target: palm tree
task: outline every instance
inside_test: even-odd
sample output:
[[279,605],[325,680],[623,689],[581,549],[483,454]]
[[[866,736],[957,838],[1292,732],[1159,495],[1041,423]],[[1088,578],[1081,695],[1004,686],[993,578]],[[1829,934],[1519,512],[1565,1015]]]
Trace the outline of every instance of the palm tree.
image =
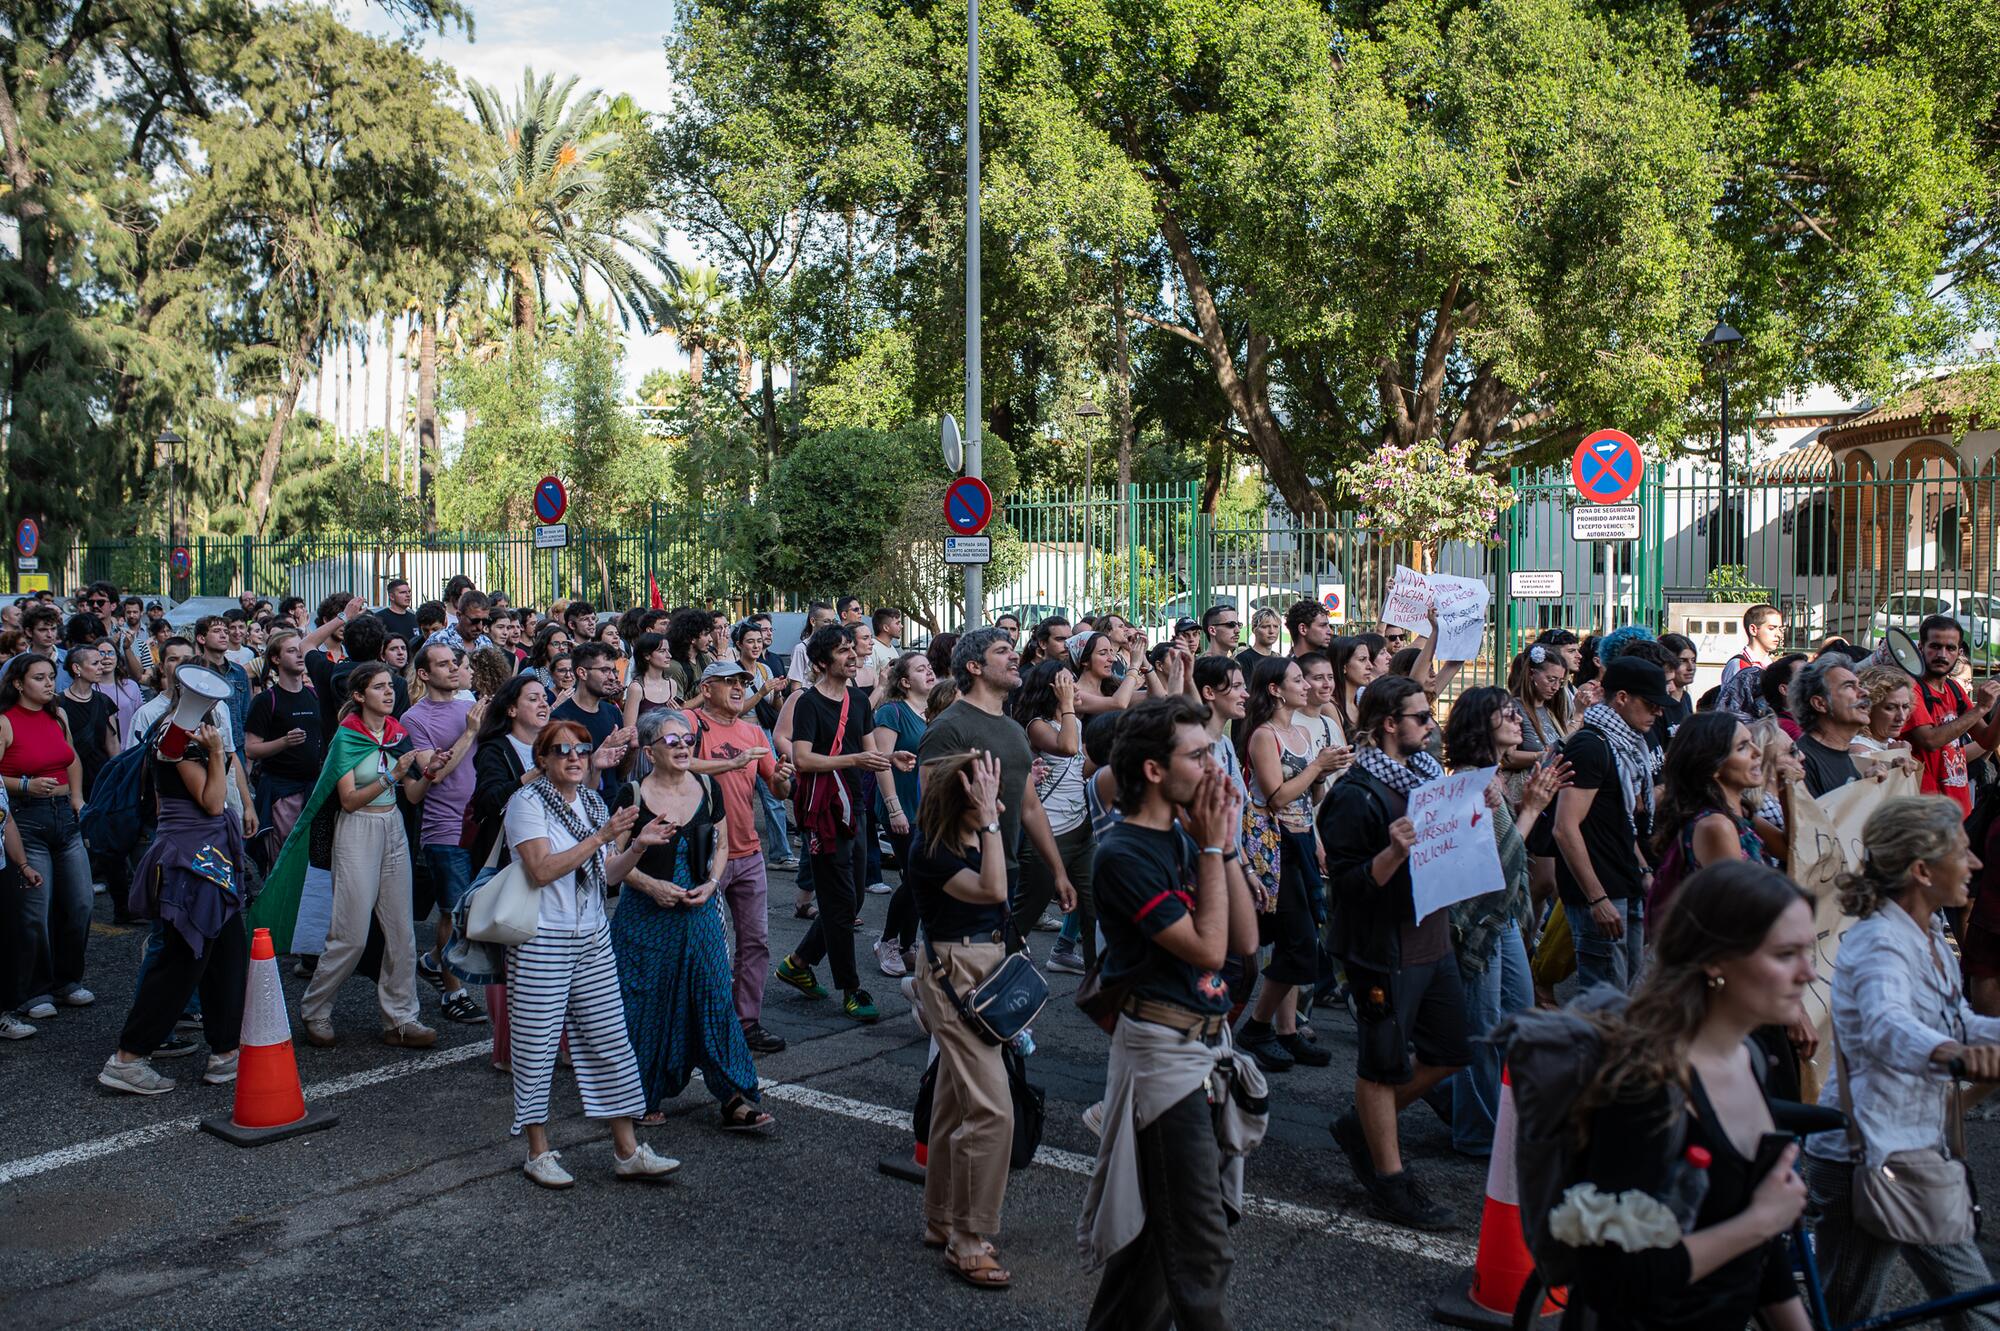
[[657,219],[621,208],[607,191],[607,166],[622,140],[617,118],[601,114],[598,89],[570,101],[578,79],[539,78],[528,68],[517,101],[504,107],[497,90],[473,81],[468,85],[480,127],[493,143],[488,184],[501,217],[493,251],[503,266],[514,331],[533,337],[552,273],[566,283],[586,307],[585,280],[594,274],[607,288],[622,325],[636,324],[647,333],[672,321],[671,290],[678,282],[678,269],[666,251],[666,231]]
[[683,269],[673,300],[672,326],[678,339],[689,355],[691,391],[696,402],[700,398],[707,356],[720,340],[720,327],[728,318],[733,297],[716,268],[698,265]]

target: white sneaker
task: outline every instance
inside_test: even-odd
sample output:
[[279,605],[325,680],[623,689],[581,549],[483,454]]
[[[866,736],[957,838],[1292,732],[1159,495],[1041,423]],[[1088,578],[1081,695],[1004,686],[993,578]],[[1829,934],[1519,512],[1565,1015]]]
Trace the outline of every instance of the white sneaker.
[[551,1150],[528,1159],[524,1165],[524,1172],[530,1180],[543,1187],[557,1190],[570,1188],[575,1180],[559,1163],[559,1152]]
[[37,1034],[38,1028],[25,1020],[18,1014],[12,1012],[0,1013],[0,1039],[19,1040],[29,1038]]
[[38,1020],[45,1020],[52,1019],[58,1013],[55,1005],[51,1002],[44,1000],[34,1004],[26,1010],[26,1016]]
[[900,979],[909,973],[904,963],[899,944],[894,940],[882,940],[873,945],[880,972],[886,976]]
[[627,1157],[618,1157],[614,1149],[614,1175],[620,1179],[661,1179],[669,1176],[680,1168],[680,1162],[675,1159],[658,1155],[648,1144],[640,1143],[634,1153]]
[[94,895],[108,895],[108,890],[107,885],[102,882],[93,882],[92,886]]
[[94,1003],[96,997],[92,991],[79,987],[59,997],[58,1001],[67,1007],[87,1007]]
[[876,895],[884,895],[891,894],[893,890],[890,886],[883,882],[878,881],[867,885],[865,890],[867,894]]
[[1058,943],[1052,950],[1047,965],[1048,970],[1061,974],[1084,975],[1085,969],[1079,949]]
[[232,1051],[225,1055],[211,1054],[202,1077],[204,1083],[212,1085],[222,1085],[236,1081],[238,1070],[239,1051]]
[[146,1060],[122,1062],[114,1051],[96,1078],[100,1084],[112,1089],[142,1095],[156,1095],[172,1091],[176,1085],[174,1081],[158,1074]]
[[1038,931],[1059,932],[1063,926],[1063,915],[1052,906],[1046,909],[1034,927]]
[[1081,1115],[1082,1123],[1095,1136],[1102,1138],[1105,1110],[1104,1102],[1100,1100],[1084,1110]]

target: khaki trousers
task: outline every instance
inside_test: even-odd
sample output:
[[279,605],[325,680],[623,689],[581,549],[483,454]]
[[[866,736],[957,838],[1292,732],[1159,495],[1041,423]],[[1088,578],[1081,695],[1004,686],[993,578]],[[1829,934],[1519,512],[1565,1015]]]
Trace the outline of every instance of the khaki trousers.
[[[934,1088],[925,1189],[925,1216],[930,1225],[992,1237],[999,1232],[1013,1138],[1012,1101],[1000,1047],[987,1044],[961,1017],[936,981],[926,955],[919,953],[918,982],[938,1052],[939,1066]],[[940,943],[935,949],[954,989],[964,999],[1005,957],[1000,943]]]
[[334,894],[325,950],[300,1003],[303,1020],[330,1020],[335,993],[353,973],[368,943],[370,917],[379,922],[385,938],[376,991],[385,1029],[418,1021],[412,914],[411,862],[401,814],[395,806],[338,812],[333,847]]

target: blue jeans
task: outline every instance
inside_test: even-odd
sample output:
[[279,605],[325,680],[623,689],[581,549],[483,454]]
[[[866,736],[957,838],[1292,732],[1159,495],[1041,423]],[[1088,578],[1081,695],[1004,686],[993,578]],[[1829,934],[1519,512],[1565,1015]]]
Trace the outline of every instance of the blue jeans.
[[[765,816],[765,856],[767,860],[789,861],[794,857],[788,834],[788,812],[784,801],[778,800],[760,776],[754,786]],[[763,732],[768,746],[776,753],[775,739],[771,731],[766,728]]]
[[422,849],[435,889],[439,909],[448,916],[465,897],[472,885],[472,865],[469,851],[459,846],[447,843],[426,843]]
[[1485,1040],[1502,1017],[1531,1008],[1534,1001],[1528,954],[1518,925],[1510,923],[1495,935],[1483,972],[1471,973],[1461,966],[1472,1058],[1467,1068],[1450,1079],[1453,1107],[1453,1147],[1461,1153],[1483,1157],[1491,1153],[1499,1108],[1502,1050]]
[[1584,990],[1598,984],[1608,984],[1628,993],[1640,979],[1644,960],[1644,903],[1642,897],[1622,900],[1612,899],[1610,904],[1619,910],[1625,922],[1624,936],[1615,940],[1607,936],[1595,921],[1589,908],[1575,908],[1566,902],[1565,910],[1574,938],[1579,983]]
[[43,878],[41,887],[23,890],[16,915],[16,937],[5,942],[14,948],[23,1009],[81,989],[93,906],[92,876],[77,817],[66,796],[51,798],[16,796],[12,805],[26,860]]

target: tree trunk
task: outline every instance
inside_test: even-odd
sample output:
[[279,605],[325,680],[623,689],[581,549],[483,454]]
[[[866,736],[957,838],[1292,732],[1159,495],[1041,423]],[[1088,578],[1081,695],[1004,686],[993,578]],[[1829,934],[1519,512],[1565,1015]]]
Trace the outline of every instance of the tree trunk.
[[533,272],[525,262],[517,261],[510,270],[509,281],[511,304],[511,322],[516,335],[532,341],[537,335],[537,313],[536,290]]
[[355,355],[351,328],[343,336],[345,356],[343,402],[344,412],[342,433],[343,439],[352,439],[354,431],[354,365]]
[[747,399],[752,391],[753,383],[753,360],[747,342],[739,341],[735,345],[737,361],[737,390],[740,397]]
[[321,334],[322,324],[316,321],[299,335],[291,356],[282,392],[275,401],[271,427],[263,447],[257,479],[250,492],[247,506],[259,534],[264,534],[269,518],[269,508],[281,446],[303,387],[303,374]]
[[775,397],[773,367],[767,357],[762,364],[762,397],[765,446],[763,450],[763,481],[768,485],[775,465],[779,444]]
[[418,485],[426,532],[436,531],[435,468],[438,459],[438,426],[436,400],[437,378],[437,330],[434,310],[426,305],[420,313],[419,369],[416,430]]
[[383,484],[387,487],[391,478],[391,465],[397,434],[393,426],[393,395],[396,367],[395,344],[395,318],[390,312],[385,311],[382,319],[384,339],[383,370],[384,413],[383,432]]
[[690,365],[691,399],[697,406],[701,400],[703,379],[705,371],[706,349],[704,340],[697,338],[688,340],[687,345]]
[[1115,353],[1114,376],[1116,399],[1114,405],[1118,435],[1116,478],[1117,490],[1114,497],[1117,549],[1125,549],[1127,541],[1124,496],[1131,480],[1134,427],[1132,411],[1129,323],[1126,316],[1124,265],[1120,260],[1113,268]]

